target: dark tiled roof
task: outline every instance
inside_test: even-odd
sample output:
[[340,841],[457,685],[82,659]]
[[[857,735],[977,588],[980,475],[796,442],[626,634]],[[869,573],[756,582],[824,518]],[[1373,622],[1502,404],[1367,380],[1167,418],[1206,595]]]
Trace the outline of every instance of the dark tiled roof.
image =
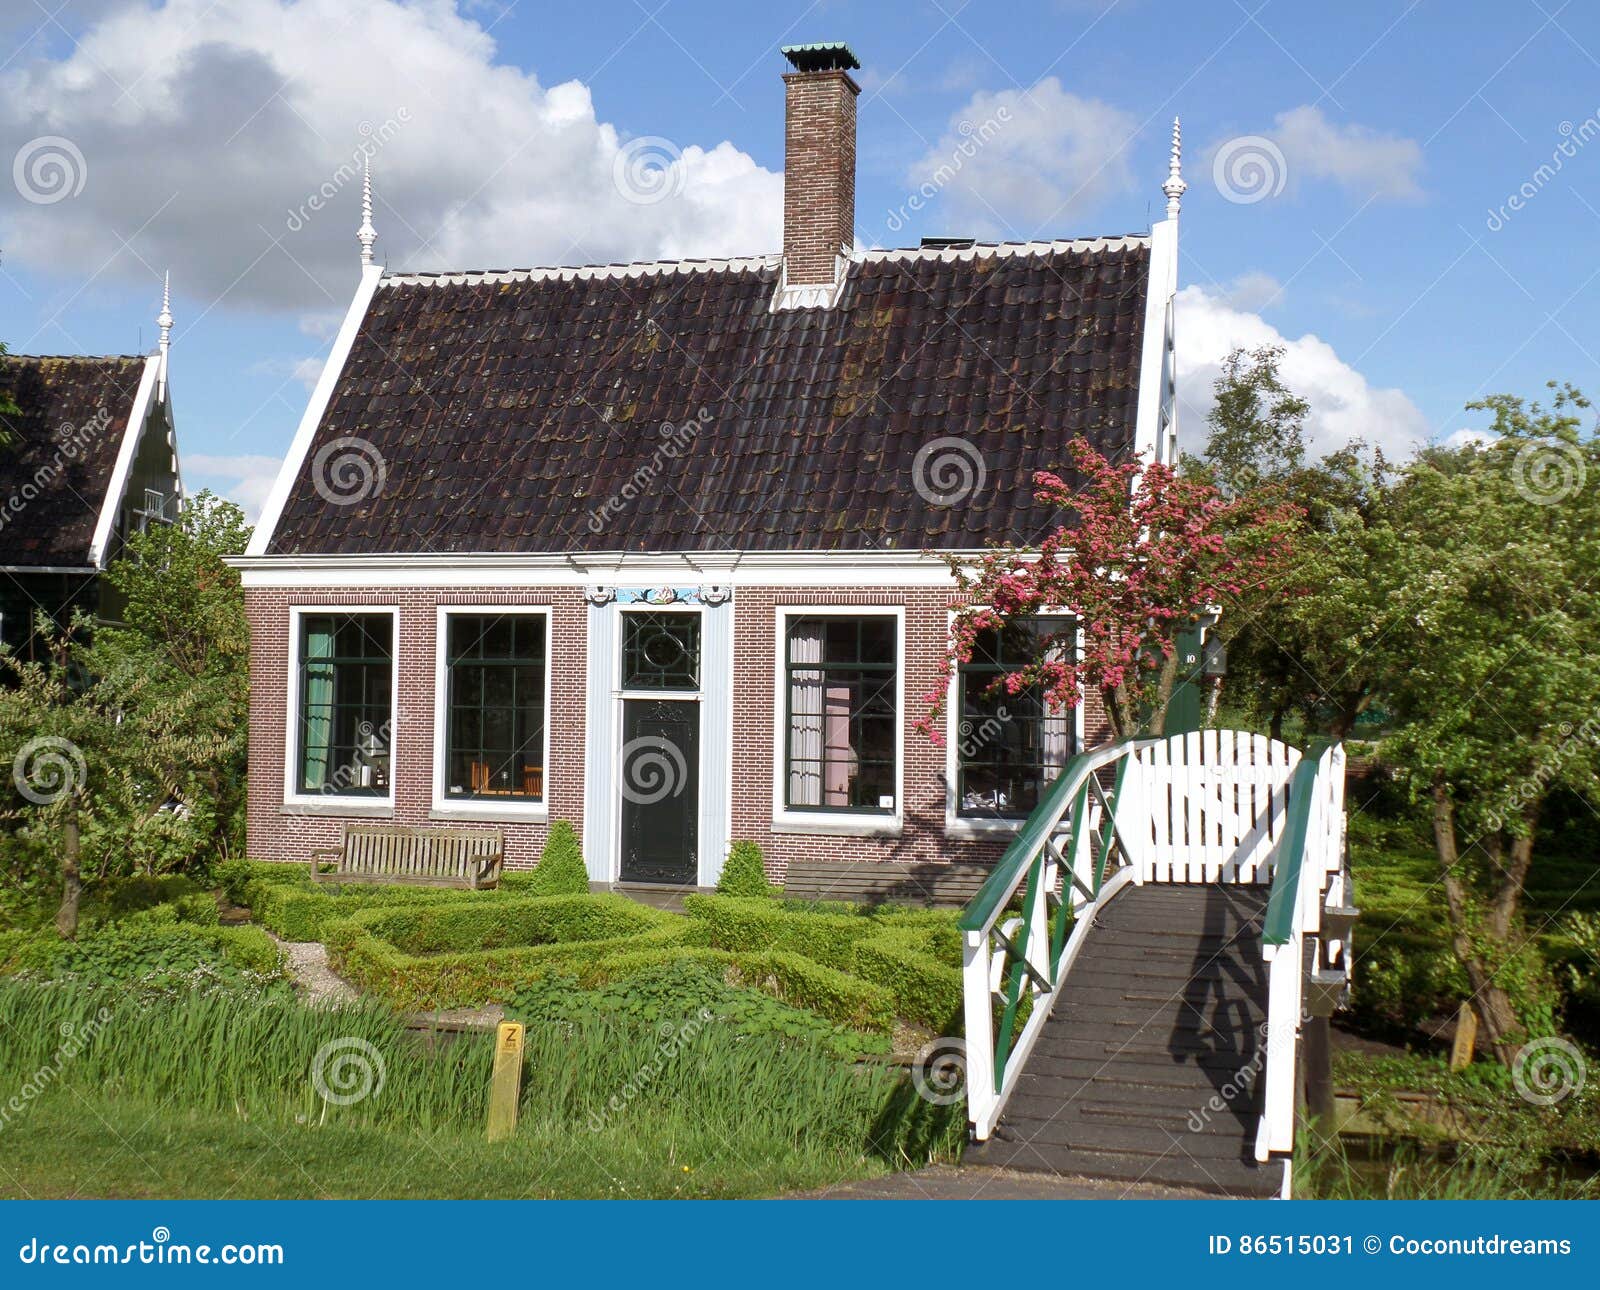
[[84,566],[90,563],[90,548],[146,362],[143,357],[40,357],[0,356],[0,387],[20,409],[20,415],[0,415],[14,442],[0,449],[0,565]]
[[[1066,443],[1081,432],[1109,453],[1127,449],[1133,437],[1149,253],[1145,238],[955,252],[871,254],[855,264],[835,308],[770,311],[778,270],[771,259],[660,268],[387,279],[380,283],[269,548],[277,553],[956,549],[1035,540],[1055,517],[1032,499],[1032,472],[1066,468]],[[347,448],[382,457],[383,487],[351,505],[325,498],[364,490],[317,487]],[[938,492],[957,488],[959,461],[930,442],[957,437],[986,473],[982,487],[958,505],[938,505]],[[932,480],[928,498],[917,490],[918,469]]]

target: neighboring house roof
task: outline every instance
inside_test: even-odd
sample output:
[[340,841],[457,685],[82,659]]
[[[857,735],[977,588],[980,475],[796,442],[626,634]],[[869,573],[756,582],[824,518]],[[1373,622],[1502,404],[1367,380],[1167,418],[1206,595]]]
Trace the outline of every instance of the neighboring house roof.
[[[267,551],[276,554],[773,551],[978,548],[994,542],[1035,542],[1058,516],[1033,500],[1033,472],[1068,469],[1066,444],[1079,433],[1113,455],[1132,448],[1150,265],[1150,238],[1136,237],[869,253],[855,258],[835,307],[774,311],[779,257],[580,269],[382,277],[297,470]],[[965,501],[949,506],[963,463],[987,478]],[[368,477],[333,478],[343,459]]]
[[95,568],[103,561],[107,539],[137,442],[154,395],[158,359],[138,356],[82,357],[0,356],[0,388],[21,411],[0,417],[14,442],[0,448],[0,567],[39,568]]

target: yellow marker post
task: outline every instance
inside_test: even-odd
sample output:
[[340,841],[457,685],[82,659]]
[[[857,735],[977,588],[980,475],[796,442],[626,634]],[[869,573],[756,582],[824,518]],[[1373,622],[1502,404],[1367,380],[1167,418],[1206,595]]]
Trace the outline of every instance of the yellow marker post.
[[516,1128],[522,1076],[524,1045],[524,1026],[520,1023],[500,1023],[498,1029],[489,1100],[487,1136],[490,1142],[500,1141],[511,1136]]
[[1472,1063],[1474,1057],[1478,1025],[1477,1016],[1470,1003],[1465,1002],[1460,1005],[1449,1065],[1450,1070],[1464,1069]]

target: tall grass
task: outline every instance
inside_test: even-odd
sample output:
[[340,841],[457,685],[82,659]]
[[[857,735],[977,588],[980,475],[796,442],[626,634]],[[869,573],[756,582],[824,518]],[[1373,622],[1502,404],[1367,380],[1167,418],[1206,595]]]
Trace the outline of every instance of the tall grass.
[[1516,1150],[1471,1148],[1429,1150],[1415,1144],[1403,1143],[1364,1150],[1336,1144],[1312,1153],[1301,1148],[1294,1159],[1294,1195],[1310,1199],[1427,1199],[1450,1200],[1485,1199],[1600,1199],[1600,1177],[1589,1171],[1569,1171]]
[[[960,1108],[932,1107],[916,1097],[899,1071],[842,1062],[810,1039],[744,1035],[705,1017],[649,1023],[613,1015],[571,1022],[534,1022],[528,1031],[518,1141],[543,1167],[568,1156],[572,1194],[657,1194],[667,1165],[735,1171],[745,1191],[760,1177],[799,1185],[953,1155],[961,1139]],[[295,1000],[214,996],[139,1002],[83,988],[15,982],[0,984],[0,1090],[37,1084],[48,1099],[67,1093],[103,1102],[319,1130],[366,1126],[404,1133],[480,1136],[485,1122],[493,1042],[477,1035],[427,1048],[391,1014],[371,1006],[311,1010]],[[371,1094],[345,1105],[325,1100],[312,1075],[320,1053],[332,1044],[346,1056],[348,1084],[326,1063],[323,1084],[338,1096],[370,1076]]]

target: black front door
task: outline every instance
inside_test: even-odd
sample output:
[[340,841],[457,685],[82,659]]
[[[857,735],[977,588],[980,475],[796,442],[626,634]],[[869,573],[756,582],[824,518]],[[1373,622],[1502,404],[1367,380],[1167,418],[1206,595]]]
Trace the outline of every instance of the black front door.
[[624,702],[621,778],[622,806],[622,880],[636,882],[694,884],[697,874],[699,703],[690,701],[631,699]]

